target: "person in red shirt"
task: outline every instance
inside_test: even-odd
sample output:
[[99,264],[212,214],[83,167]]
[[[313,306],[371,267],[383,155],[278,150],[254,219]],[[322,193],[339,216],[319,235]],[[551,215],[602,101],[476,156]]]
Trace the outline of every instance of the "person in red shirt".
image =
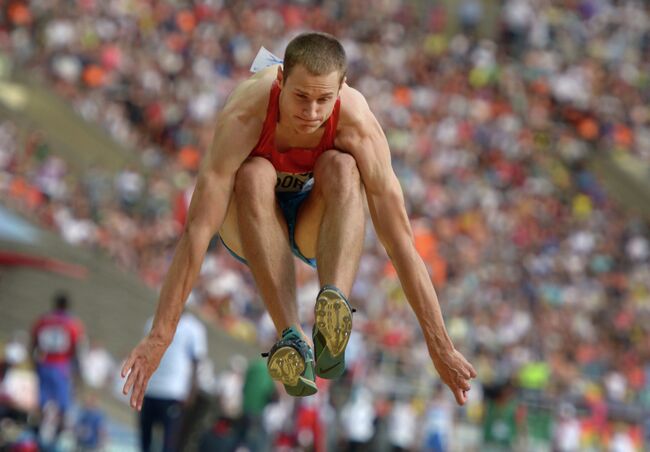
[[79,365],[80,347],[84,340],[84,327],[81,321],[69,312],[69,300],[67,294],[59,293],[54,296],[54,303],[53,310],[39,317],[32,328],[32,356],[34,361],[39,383],[39,406],[43,419],[49,419],[50,424],[55,424],[54,439],[59,434],[63,426],[63,419],[73,400],[73,385],[75,378],[79,376]]

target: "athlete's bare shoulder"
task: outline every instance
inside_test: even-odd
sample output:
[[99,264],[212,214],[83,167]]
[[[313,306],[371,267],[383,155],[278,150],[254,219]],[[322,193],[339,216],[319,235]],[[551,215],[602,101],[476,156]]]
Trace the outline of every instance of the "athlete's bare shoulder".
[[277,66],[272,66],[256,73],[239,84],[233,91],[228,98],[220,115],[222,120],[224,116],[229,116],[233,115],[241,121],[248,122],[252,119],[259,119],[263,122],[267,110],[271,86],[277,77]]
[[217,116],[216,121],[213,143],[203,166],[209,169],[215,169],[231,173],[235,171],[247,157],[257,142],[262,130],[268,105],[271,86],[277,76],[277,66],[260,71],[238,85],[233,91]]
[[344,83],[340,91],[341,107],[339,120],[339,124],[343,126],[358,125],[368,119],[368,115],[371,114],[368,104],[364,96],[357,90]]
[[337,133],[336,144],[339,149],[349,151],[353,143],[358,143],[360,138],[369,136],[381,132],[379,125],[364,96],[357,90],[344,83],[340,91],[341,107],[337,129]]

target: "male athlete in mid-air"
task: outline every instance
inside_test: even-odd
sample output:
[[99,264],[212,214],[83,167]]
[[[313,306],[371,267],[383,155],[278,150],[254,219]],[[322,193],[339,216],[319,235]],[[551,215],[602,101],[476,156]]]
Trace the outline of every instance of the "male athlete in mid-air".
[[[423,261],[417,253],[399,181],[393,171],[387,139],[363,96],[345,83],[346,61],[344,49],[334,37],[321,33],[304,33],[291,41],[285,51],[284,64],[263,69],[237,87],[218,116],[213,144],[203,163],[189,209],[188,218],[161,290],[152,330],[133,350],[123,366],[124,394],[131,392],[131,406],[140,409],[146,385],[173,337],[184,304],[197,277],[210,240],[217,231],[230,252],[248,265],[280,337],[269,353],[267,366],[272,377],[282,382],[290,395],[304,396],[316,393],[315,375],[335,379],[344,372],[344,354],[352,327],[352,310],[347,300],[359,265],[364,239],[364,193],[377,235],[393,263],[408,300],[419,321],[434,366],[461,406],[466,400],[466,392],[477,372],[454,347],[445,328],[437,297]],[[315,303],[315,322],[311,345],[302,331],[297,310],[293,254],[317,269],[321,287]]]

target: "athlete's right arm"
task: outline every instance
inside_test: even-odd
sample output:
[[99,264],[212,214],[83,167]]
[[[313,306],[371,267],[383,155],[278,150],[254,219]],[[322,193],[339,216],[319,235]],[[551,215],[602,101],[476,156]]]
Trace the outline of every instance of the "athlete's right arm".
[[185,302],[196,280],[210,240],[223,223],[233,189],[236,172],[256,143],[261,129],[261,121],[240,101],[235,100],[230,102],[219,115],[212,147],[202,165],[189,209],[188,218],[167,274],[163,283],[151,331],[130,354],[122,369],[122,377],[128,376],[123,389],[125,395],[132,391],[130,402],[132,407],[140,410],[148,380],[158,366],[164,352],[172,340]]
[[196,280],[210,240],[219,229],[223,223],[233,189],[236,171],[254,146],[258,137],[252,129],[250,122],[243,114],[238,118],[236,112],[225,112],[225,115],[218,125],[212,150],[203,164],[190,205],[187,220],[173,259],[162,287],[159,301],[150,335],[158,337],[166,343],[171,342],[185,302]]

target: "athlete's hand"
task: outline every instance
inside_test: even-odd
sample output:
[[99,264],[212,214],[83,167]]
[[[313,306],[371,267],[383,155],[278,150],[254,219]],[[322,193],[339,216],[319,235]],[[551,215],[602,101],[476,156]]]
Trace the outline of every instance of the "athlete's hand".
[[454,395],[456,400],[459,405],[464,405],[467,400],[467,392],[471,389],[470,380],[478,375],[473,367],[464,357],[461,353],[454,349],[450,352],[432,358],[436,369],[444,383],[449,387]]
[[147,335],[132,351],[126,360],[122,368],[121,374],[122,378],[128,377],[123,388],[123,394],[127,395],[131,391],[130,405],[139,411],[141,409],[146,387],[151,376],[157,368],[164,353],[168,345],[163,341]]

